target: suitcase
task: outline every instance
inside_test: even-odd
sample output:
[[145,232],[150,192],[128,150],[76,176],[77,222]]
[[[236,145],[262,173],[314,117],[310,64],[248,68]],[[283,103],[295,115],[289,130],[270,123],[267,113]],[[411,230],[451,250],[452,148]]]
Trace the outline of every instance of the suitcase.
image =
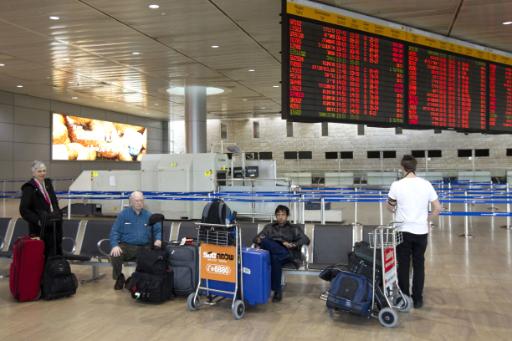
[[174,292],[176,296],[186,296],[195,291],[198,283],[198,278],[199,274],[198,269],[198,247],[195,245],[176,245],[172,244],[167,246],[167,254],[170,266],[171,266],[174,272]]
[[32,239],[27,235],[16,240],[13,249],[13,259],[10,268],[10,275],[9,282],[10,290],[13,296],[17,301],[22,302],[37,300],[40,295],[41,282],[44,266],[44,241]]
[[[262,249],[248,248],[244,248],[242,252],[243,276],[243,287],[244,301],[250,305],[265,304],[269,301],[271,291],[270,274],[271,276],[270,255],[268,251]],[[213,289],[229,291],[234,291],[234,284],[232,283],[209,280],[210,281],[205,281],[207,286]],[[234,296],[233,295],[213,291],[209,294],[231,298]]]
[[164,245],[160,248],[154,248],[154,235],[153,228],[155,224],[160,222],[162,227],[162,234],[161,239],[163,244],[163,229],[164,216],[160,214],[153,214],[150,218],[148,223],[151,227],[150,239],[151,249],[141,251],[137,256],[137,261],[136,270],[129,279],[128,284],[128,288],[131,293],[132,298],[143,302],[156,303],[161,303],[171,299],[174,295],[173,284],[173,270],[169,265],[167,254]]
[[[75,294],[78,286],[78,281],[75,275],[71,272],[71,268],[69,263],[64,256],[54,254],[53,256],[49,256],[45,264],[42,282],[42,298],[48,300],[71,296]],[[56,245],[56,225],[61,219],[60,215],[52,217],[51,215],[44,217],[43,223],[46,227],[48,223],[52,223],[53,230],[54,246]],[[54,253],[56,253],[56,249],[54,248]]]
[[333,309],[341,310],[364,316],[370,316],[371,312],[372,296],[372,287],[369,281],[364,275],[352,273],[352,272],[341,271],[331,282],[331,286],[328,293],[326,304],[328,308]]

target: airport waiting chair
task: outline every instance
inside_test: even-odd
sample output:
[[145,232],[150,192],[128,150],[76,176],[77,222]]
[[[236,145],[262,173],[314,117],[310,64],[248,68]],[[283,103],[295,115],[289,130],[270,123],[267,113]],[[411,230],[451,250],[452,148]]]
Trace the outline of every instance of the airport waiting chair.
[[9,224],[11,222],[11,218],[0,218],[0,256],[4,256],[6,257],[8,256],[8,252],[4,252],[4,247],[8,246],[10,242],[10,239],[7,235]]
[[312,237],[313,249],[312,262],[309,266],[310,268],[321,269],[329,265],[336,264],[348,264],[348,255],[353,249],[353,225],[325,225],[319,224],[314,226],[313,231],[313,239]]
[[177,242],[181,241],[181,239],[185,237],[194,239],[195,241],[197,238],[197,226],[194,221],[183,221],[179,224],[177,236]]
[[74,219],[70,220],[63,220],[63,224],[62,228],[63,230],[63,234],[62,247],[64,256],[70,255],[74,255],[76,251],[76,246],[78,233],[79,229],[80,221],[81,220]]
[[258,234],[258,230],[259,226],[257,223],[243,222],[239,223],[239,224],[241,232],[242,246],[243,247],[249,247],[253,244],[252,241],[254,237]]

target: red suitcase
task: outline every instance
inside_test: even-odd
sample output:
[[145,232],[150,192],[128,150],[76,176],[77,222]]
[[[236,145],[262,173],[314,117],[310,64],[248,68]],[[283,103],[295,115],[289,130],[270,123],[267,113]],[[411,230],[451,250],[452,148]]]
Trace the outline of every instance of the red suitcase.
[[15,299],[21,302],[37,300],[40,296],[41,282],[44,266],[44,242],[41,240],[32,239],[27,235],[16,240],[13,249],[13,260],[10,267],[10,290]]

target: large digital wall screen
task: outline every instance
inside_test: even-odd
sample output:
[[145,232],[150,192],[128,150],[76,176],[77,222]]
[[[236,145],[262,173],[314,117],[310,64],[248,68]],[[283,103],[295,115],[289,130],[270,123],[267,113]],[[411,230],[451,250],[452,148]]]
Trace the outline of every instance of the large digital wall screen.
[[304,0],[283,0],[283,40],[282,94],[283,118],[291,121],[314,122],[328,121],[333,122],[359,123],[377,126],[395,126],[424,129],[450,129],[469,132],[512,132],[512,56],[458,41],[432,37],[436,35],[422,35],[420,31],[378,21],[367,21],[360,15],[349,16],[345,11]]
[[72,160],[85,161],[104,160],[127,161],[140,161],[147,149],[147,130],[145,127],[81,117],[57,113],[53,113],[52,118],[52,160]]

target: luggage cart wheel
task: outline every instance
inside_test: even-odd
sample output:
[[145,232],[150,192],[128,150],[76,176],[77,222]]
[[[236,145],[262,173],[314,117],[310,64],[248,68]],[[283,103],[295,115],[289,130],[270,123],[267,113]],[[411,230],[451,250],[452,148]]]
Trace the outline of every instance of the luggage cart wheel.
[[233,305],[232,308],[232,312],[235,319],[237,320],[241,319],[244,315],[245,311],[245,305],[243,301],[241,300],[236,300]]
[[379,322],[385,327],[392,328],[398,325],[398,315],[392,308],[386,307],[379,311],[378,318],[379,318]]
[[413,306],[413,302],[411,297],[406,295],[401,295],[403,296],[398,296],[394,301],[394,306],[401,312],[410,312]]
[[200,304],[198,296],[197,298],[194,292],[190,294],[189,295],[187,298],[187,307],[190,311],[194,311],[198,309]]

